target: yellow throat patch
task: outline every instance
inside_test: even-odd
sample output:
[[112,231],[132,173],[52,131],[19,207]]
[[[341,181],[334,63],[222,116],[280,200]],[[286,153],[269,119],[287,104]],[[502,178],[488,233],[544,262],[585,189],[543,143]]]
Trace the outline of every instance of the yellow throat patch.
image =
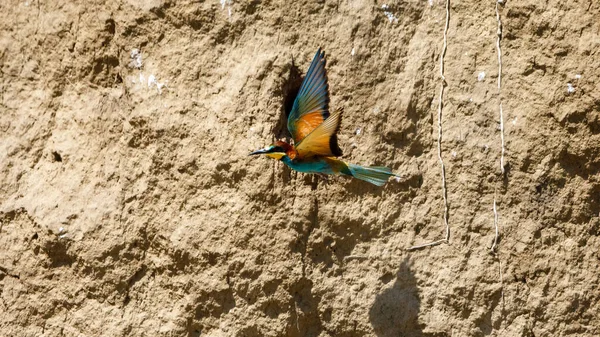
[[280,160],[284,155],[285,157],[285,153],[281,152],[274,152],[272,153],[267,153],[266,155],[269,157],[273,158],[277,160]]

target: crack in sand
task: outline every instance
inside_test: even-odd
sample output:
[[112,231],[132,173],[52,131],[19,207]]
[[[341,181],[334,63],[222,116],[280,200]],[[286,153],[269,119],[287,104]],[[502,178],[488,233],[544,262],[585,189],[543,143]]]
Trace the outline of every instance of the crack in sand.
[[442,243],[448,243],[450,236],[450,230],[448,222],[448,212],[449,210],[447,196],[446,176],[445,165],[442,156],[442,149],[441,145],[442,139],[442,120],[443,98],[444,90],[447,85],[446,79],[444,73],[444,59],[447,48],[447,34],[449,26],[450,8],[450,0],[446,0],[446,17],[443,36],[443,47],[440,56],[440,73],[441,85],[439,97],[438,112],[438,126],[437,153],[441,168],[441,176],[442,194],[444,203],[443,212],[443,217],[446,230],[445,238],[428,243],[423,244],[410,247],[408,250],[413,250],[438,245]]

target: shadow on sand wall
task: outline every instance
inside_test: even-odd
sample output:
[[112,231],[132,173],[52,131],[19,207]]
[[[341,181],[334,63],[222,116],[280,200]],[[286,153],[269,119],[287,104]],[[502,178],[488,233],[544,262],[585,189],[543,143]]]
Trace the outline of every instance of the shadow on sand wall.
[[392,286],[385,289],[377,296],[369,312],[369,319],[376,335],[379,337],[396,337],[398,336],[411,337],[423,336],[422,328],[418,322],[418,317],[420,309],[420,302],[419,293],[414,275],[411,270],[407,259],[405,259],[400,266]]

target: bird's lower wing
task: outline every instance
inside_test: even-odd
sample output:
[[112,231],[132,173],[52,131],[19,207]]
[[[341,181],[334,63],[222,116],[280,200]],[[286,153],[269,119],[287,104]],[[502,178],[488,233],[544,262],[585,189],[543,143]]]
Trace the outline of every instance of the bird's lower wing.
[[299,157],[302,158],[307,158],[313,156],[337,156],[341,155],[341,151],[338,146],[336,134],[340,127],[343,110],[338,108],[335,113],[331,114],[327,119],[309,134],[295,147]]

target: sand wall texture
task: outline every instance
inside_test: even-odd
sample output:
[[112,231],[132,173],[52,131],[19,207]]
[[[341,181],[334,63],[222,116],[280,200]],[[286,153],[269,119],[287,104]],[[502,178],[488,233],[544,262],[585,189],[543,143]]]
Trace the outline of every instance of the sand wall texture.
[[[0,336],[599,336],[600,328],[600,1],[505,1],[497,7],[495,1],[450,1],[444,68],[441,156],[444,161],[450,243],[408,251],[408,247],[445,238],[443,189],[438,149],[438,126],[446,2],[438,0],[379,1],[355,0],[287,1],[252,0],[168,1],[4,0],[0,9]],[[326,51],[332,110],[342,106],[345,111],[339,137],[345,160],[359,164],[388,166],[403,176],[381,188],[356,180],[336,177],[326,182],[314,176],[293,172],[278,161],[246,155],[286,135],[284,104],[320,45]],[[501,73],[498,58],[498,17],[501,21]],[[494,200],[500,236],[492,253],[495,229]],[[504,166],[500,164],[504,136]]]

